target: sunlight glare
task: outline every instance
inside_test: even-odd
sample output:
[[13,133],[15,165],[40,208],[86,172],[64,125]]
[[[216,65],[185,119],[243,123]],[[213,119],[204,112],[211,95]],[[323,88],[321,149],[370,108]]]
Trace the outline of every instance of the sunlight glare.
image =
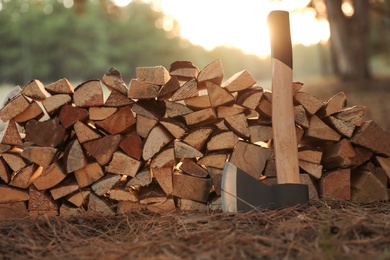
[[120,7],[124,7],[128,5],[133,1],[131,0],[112,0],[112,2],[116,5]]

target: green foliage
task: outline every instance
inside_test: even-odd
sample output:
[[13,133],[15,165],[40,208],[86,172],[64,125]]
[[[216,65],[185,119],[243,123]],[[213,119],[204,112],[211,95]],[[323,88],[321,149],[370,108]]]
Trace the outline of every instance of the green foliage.
[[[1,1],[0,18],[0,30],[0,83],[7,83],[23,85],[35,78],[48,83],[64,77],[74,81],[100,77],[112,66],[121,71],[126,81],[135,76],[135,68],[141,66],[149,66],[162,65],[168,68],[174,60],[190,60],[201,69],[210,62],[216,59],[221,59],[226,67],[226,75],[230,76],[251,64],[258,68],[262,62],[259,58],[252,56],[245,56],[240,50],[222,48],[209,52],[199,46],[194,46],[177,37],[167,37],[167,32],[156,28],[155,24],[158,19],[162,19],[163,14],[153,11],[150,5],[134,0],[131,5],[121,10],[117,9],[115,15],[107,11],[108,2],[85,1],[81,7],[75,4],[74,8],[65,8],[62,1],[54,0],[37,1],[33,0],[23,0]],[[255,76],[262,76],[262,72],[250,71]],[[184,41],[186,47],[180,47]]]

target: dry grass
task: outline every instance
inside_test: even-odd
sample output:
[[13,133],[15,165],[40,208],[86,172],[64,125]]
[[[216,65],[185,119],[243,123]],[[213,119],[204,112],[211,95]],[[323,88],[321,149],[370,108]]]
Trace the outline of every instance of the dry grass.
[[187,213],[179,211],[160,215],[139,211],[131,214],[108,218],[101,216],[80,216],[66,219],[60,217],[50,218],[44,217],[34,220],[24,220],[2,223],[0,235],[0,254],[3,259],[155,259],[359,259],[390,259],[390,202],[384,202],[361,205],[357,205],[350,202],[316,201],[302,208],[289,208],[278,210],[270,210],[247,213],[227,214],[219,212],[202,213],[198,212]]

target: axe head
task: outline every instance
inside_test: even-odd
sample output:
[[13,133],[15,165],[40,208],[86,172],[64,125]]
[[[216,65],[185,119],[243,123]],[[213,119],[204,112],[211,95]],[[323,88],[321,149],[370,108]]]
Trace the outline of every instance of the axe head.
[[309,201],[308,194],[308,186],[304,184],[298,184],[292,183],[267,185],[258,180],[229,162],[226,162],[223,171],[222,177],[221,192],[222,208],[224,212],[246,212],[258,209],[274,209],[304,205]]

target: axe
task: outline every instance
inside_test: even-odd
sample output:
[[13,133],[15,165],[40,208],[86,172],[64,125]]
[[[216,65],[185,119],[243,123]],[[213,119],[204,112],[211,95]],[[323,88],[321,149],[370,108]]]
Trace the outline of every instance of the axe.
[[297,144],[293,108],[292,85],[292,50],[289,20],[289,13],[285,11],[272,11],[268,16],[268,24],[270,31],[271,50],[272,62],[272,117],[273,139],[276,165],[277,179],[277,184],[271,185],[267,185],[263,183],[237,167],[228,161],[225,163],[222,175],[221,194],[222,206],[223,212],[251,211],[259,208],[266,209],[273,209],[303,205],[308,202],[308,186],[300,183]]

